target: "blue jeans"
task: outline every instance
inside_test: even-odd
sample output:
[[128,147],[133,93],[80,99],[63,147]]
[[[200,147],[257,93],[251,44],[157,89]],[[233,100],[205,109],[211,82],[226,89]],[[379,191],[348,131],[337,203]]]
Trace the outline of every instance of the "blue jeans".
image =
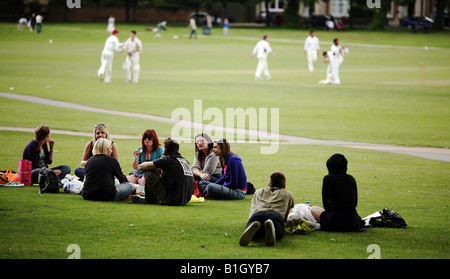
[[117,201],[122,200],[126,198],[132,194],[133,190],[133,188],[131,184],[127,182],[124,182],[120,184],[115,186],[116,188],[116,194],[114,198],[114,201]]
[[85,169],[81,167],[77,167],[74,172],[74,174],[78,177],[80,181],[84,181],[85,175]]
[[245,197],[245,193],[237,189],[233,189],[207,181],[200,181],[198,184],[199,191],[215,199],[233,200],[237,200],[244,199]]

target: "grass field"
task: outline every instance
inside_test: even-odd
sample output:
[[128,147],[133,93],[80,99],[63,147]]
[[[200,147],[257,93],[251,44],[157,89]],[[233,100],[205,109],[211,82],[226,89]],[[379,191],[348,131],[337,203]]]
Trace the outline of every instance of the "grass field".
[[[450,37],[448,32],[423,34],[396,31],[378,32],[352,31],[339,33],[315,32],[321,42],[321,50],[328,50],[335,36],[351,50],[340,69],[341,86],[319,86],[318,81],[325,78],[325,66],[317,63],[314,73],[308,72],[302,46],[309,30],[292,30],[231,28],[229,38],[223,38],[220,29],[214,29],[212,36],[188,39],[189,28],[171,27],[158,39],[142,25],[118,25],[120,42],[127,38],[129,30],[135,29],[145,46],[141,58],[141,75],[139,84],[126,84],[121,67],[125,54],[115,54],[112,84],[101,84],[96,76],[100,61],[100,54],[107,36],[104,24],[45,24],[41,35],[17,31],[14,24],[0,24],[0,92],[28,95],[76,103],[98,108],[155,115],[169,118],[176,108],[185,108],[194,115],[194,100],[201,100],[203,109],[216,108],[224,114],[227,108],[279,108],[279,133],[310,138],[424,147],[450,148]],[[231,150],[242,157],[249,181],[259,188],[266,186],[269,174],[276,169],[285,172],[296,203],[306,202],[321,206],[321,181],[326,172],[325,161],[332,153],[341,152],[349,159],[349,172],[357,180],[359,196],[358,211],[361,218],[387,207],[399,212],[409,225],[407,229],[369,229],[363,233],[331,233],[316,231],[308,235],[289,235],[274,247],[265,247],[263,243],[240,248],[238,240],[248,218],[251,196],[241,201],[209,201],[176,207],[131,204],[127,202],[90,202],[71,194],[39,195],[37,186],[15,188],[0,187],[0,258],[67,258],[70,254],[66,249],[71,244],[79,244],[82,258],[248,259],[277,258],[288,259],[323,258],[368,258],[368,245],[378,244],[384,259],[449,259],[448,216],[449,196],[449,163],[398,154],[331,146],[281,144],[275,154],[261,154],[260,149],[264,144],[234,143]],[[0,97],[2,126],[32,128],[42,124],[50,125],[52,129],[91,133],[95,124],[105,123],[112,134],[138,136],[147,128],[154,128],[161,139],[170,136],[173,125],[158,121],[42,105]],[[16,168],[24,147],[34,136],[29,132],[0,130],[0,169]],[[56,154],[53,165],[69,164],[74,170],[79,164],[84,146],[91,137],[54,134]],[[251,51],[263,34],[267,34],[276,56],[268,59],[272,80],[258,82],[253,77],[257,61],[250,58]],[[139,144],[139,140],[116,138],[121,157],[120,163],[125,174],[131,170],[132,152]],[[193,143],[182,143],[181,154],[192,162],[194,151]],[[425,82],[418,81],[420,63],[426,64]],[[247,122],[237,128],[249,128]]]

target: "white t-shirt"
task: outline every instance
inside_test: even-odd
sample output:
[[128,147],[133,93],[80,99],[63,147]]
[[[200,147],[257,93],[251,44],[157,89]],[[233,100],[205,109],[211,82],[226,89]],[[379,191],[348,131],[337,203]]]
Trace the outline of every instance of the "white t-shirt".
[[265,40],[262,40],[258,42],[253,50],[253,55],[257,54],[257,58],[261,58],[268,55],[272,50],[269,43]]
[[342,63],[344,59],[342,55],[341,54],[341,46],[337,45],[332,44],[334,45],[331,46],[331,50],[334,54],[334,58],[337,62]]
[[315,37],[308,36],[305,41],[304,50],[318,50],[320,49],[319,44],[319,42],[318,38],[314,36]]
[[190,21],[190,26],[192,30],[196,30],[197,28],[196,23],[194,18],[191,18]]
[[36,18],[36,23],[42,23],[43,17],[41,15],[37,15]]

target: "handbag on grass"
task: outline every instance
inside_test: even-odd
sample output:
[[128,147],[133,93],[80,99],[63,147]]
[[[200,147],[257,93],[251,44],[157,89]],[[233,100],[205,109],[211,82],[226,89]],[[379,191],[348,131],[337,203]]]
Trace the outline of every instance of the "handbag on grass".
[[18,163],[18,167],[17,180],[19,183],[23,183],[25,185],[31,185],[31,171],[32,165],[31,161],[27,160],[19,160]]

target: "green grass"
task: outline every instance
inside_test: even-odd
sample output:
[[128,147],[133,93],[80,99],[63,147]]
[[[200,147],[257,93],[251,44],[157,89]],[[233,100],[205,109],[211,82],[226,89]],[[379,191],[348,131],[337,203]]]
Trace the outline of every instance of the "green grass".
[[[117,54],[114,62],[113,83],[108,85],[98,82],[96,75],[106,34],[105,26],[93,24],[45,24],[41,35],[16,31],[13,24],[0,24],[0,35],[3,47],[0,53],[0,91],[67,101],[99,108],[158,115],[170,118],[175,108],[187,108],[193,114],[194,100],[202,100],[203,109],[218,108],[224,115],[227,108],[280,108],[279,133],[321,139],[344,140],[414,146],[450,147],[449,106],[450,41],[448,33],[414,34],[407,32],[374,32],[352,31],[341,33],[316,32],[325,50],[335,36],[351,48],[341,68],[341,86],[320,86],[316,83],[325,77],[325,66],[317,64],[315,73],[308,73],[302,45],[308,30],[230,29],[230,38],[224,39],[217,28],[211,36],[189,41],[187,28],[171,27],[158,40],[141,25],[118,25],[121,42],[128,36],[127,30],[136,29],[144,44],[144,52],[141,57],[141,79],[138,85],[125,84],[121,65],[125,55]],[[180,207],[140,205],[123,202],[89,202],[73,194],[39,195],[37,186],[14,188],[0,187],[0,258],[68,258],[66,247],[71,244],[79,244],[83,258],[368,258],[367,245],[380,245],[382,259],[449,258],[448,219],[448,163],[398,154],[329,146],[280,145],[277,154],[260,155],[261,144],[232,144],[232,150],[243,158],[249,180],[258,188],[265,187],[270,173],[281,169],[288,177],[288,189],[293,192],[296,203],[305,202],[321,206],[321,181],[326,172],[325,161],[333,153],[342,152],[349,159],[349,172],[357,179],[359,195],[358,213],[363,217],[387,207],[399,212],[409,224],[408,229],[370,229],[363,233],[331,233],[316,231],[308,235],[289,235],[274,247],[265,247],[262,243],[240,248],[238,239],[247,222],[251,196],[241,201],[208,201]],[[58,130],[90,132],[96,123],[106,123],[111,133],[138,136],[147,128],[154,128],[162,140],[171,134],[172,126],[161,122],[46,106],[0,97],[2,126],[32,128],[45,123]],[[16,168],[24,147],[33,137],[33,133],[0,131],[0,169]],[[53,134],[56,152],[53,165],[68,164],[74,169],[78,166],[88,137]],[[253,76],[257,61],[250,59],[251,50],[258,39],[267,32],[276,56],[268,59],[273,80],[255,83]],[[114,139],[118,145],[124,174],[131,170],[132,152],[139,144],[139,139]],[[192,163],[194,149],[192,144],[182,144],[181,153]],[[426,63],[426,83],[418,84],[418,63]]]

